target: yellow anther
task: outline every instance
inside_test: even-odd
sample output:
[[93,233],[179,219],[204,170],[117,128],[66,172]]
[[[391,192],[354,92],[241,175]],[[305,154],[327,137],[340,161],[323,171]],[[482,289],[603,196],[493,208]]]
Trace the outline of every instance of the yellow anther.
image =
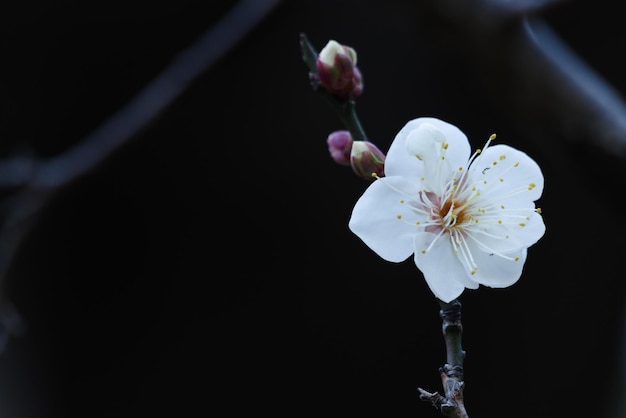
[[527,225],[526,224],[521,222],[520,221],[519,226],[523,227]]
[[423,254],[427,253],[426,252],[426,249],[422,249],[421,252]]
[[494,134],[491,134],[489,138],[491,140],[495,140],[496,136],[495,132]]
[[503,154],[499,156],[500,161],[501,160],[503,160],[507,157]]
[[538,207],[538,208],[535,209],[535,212],[540,214],[542,213],[542,209]]
[[399,214],[395,216],[398,218],[396,219],[401,219],[402,217],[403,216]]
[[519,162],[517,162],[512,166],[517,167],[519,166]]

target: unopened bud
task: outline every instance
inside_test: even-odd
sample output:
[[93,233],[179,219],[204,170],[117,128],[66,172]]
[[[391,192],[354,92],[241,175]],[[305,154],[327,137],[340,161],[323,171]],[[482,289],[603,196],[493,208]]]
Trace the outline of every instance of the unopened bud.
[[385,155],[372,143],[368,141],[355,141],[352,146],[350,161],[353,170],[358,176],[367,180],[372,180],[376,177],[380,177],[384,176],[384,169]]
[[349,166],[351,165],[350,159],[353,142],[352,136],[348,130],[339,130],[331,133],[327,139],[328,150],[333,160],[340,165]]
[[357,66],[357,55],[355,50],[348,46],[342,45],[331,39],[325,47],[321,50],[316,63],[318,76],[320,83],[332,94],[344,100],[350,99],[354,99],[362,93],[363,87],[362,76]]

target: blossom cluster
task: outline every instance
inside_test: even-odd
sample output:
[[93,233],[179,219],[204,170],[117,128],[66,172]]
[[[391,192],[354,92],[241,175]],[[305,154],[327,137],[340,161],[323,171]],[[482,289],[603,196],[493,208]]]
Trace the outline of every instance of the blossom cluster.
[[[365,138],[364,132],[357,130],[360,140],[354,140],[352,130],[333,131],[327,138],[328,150],[332,159],[340,165],[351,166],[355,174],[372,182],[357,202],[352,212],[348,227],[372,250],[387,261],[402,262],[411,256],[435,296],[446,303],[454,300],[466,289],[476,289],[481,285],[500,288],[510,286],[519,280],[530,247],[544,235],[545,227],[540,209],[535,206],[543,191],[543,174],[535,161],[523,152],[504,144],[493,144],[496,135],[489,138],[484,147],[472,153],[467,136],[454,125],[434,117],[422,117],[409,121],[397,134],[386,155]],[[311,65],[313,77],[331,96],[347,126],[360,126],[355,114],[344,110],[363,92],[362,75],[357,66],[357,55],[353,48],[331,40],[315,58],[315,65]]]

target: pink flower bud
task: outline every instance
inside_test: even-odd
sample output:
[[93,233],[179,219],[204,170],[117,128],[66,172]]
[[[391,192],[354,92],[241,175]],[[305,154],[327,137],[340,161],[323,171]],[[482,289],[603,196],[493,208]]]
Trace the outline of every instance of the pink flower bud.
[[348,130],[339,130],[331,133],[327,139],[328,150],[333,160],[340,165],[349,166],[351,165],[350,160],[351,151],[353,143],[353,138]]
[[343,100],[352,99],[360,95],[363,90],[362,76],[359,69],[356,67],[357,59],[356,51],[352,48],[341,44],[331,39],[320,53],[317,60],[317,69],[319,81],[329,92]]
[[358,176],[367,180],[373,180],[376,176],[380,177],[384,177],[384,169],[385,155],[372,143],[368,141],[355,141],[352,146],[350,161],[353,170]]

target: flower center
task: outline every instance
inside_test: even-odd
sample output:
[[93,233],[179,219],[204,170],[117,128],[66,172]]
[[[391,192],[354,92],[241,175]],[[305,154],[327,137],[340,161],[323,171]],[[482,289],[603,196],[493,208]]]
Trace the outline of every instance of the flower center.
[[443,228],[451,228],[458,224],[462,224],[472,217],[468,214],[466,210],[467,208],[466,201],[461,201],[457,200],[453,197],[449,197],[439,209],[439,220]]

